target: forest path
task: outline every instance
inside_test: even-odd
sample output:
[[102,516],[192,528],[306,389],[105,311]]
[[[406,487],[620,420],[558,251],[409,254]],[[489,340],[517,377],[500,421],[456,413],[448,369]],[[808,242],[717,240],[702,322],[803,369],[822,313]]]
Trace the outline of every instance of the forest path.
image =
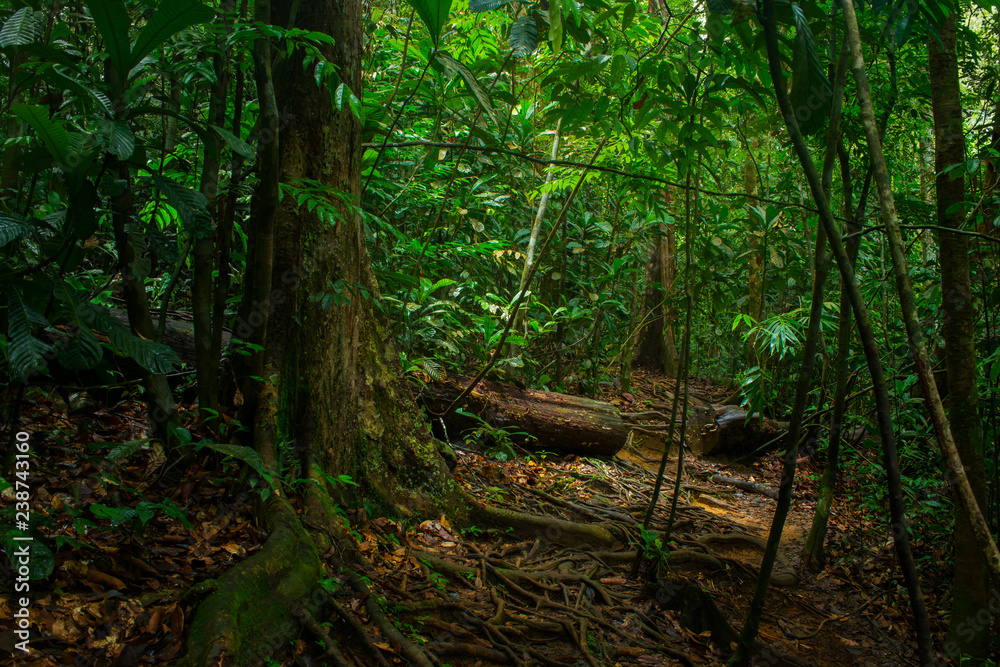
[[[760,633],[761,640],[819,666],[910,664],[915,643],[906,616],[909,610],[898,586],[889,597],[885,579],[870,578],[867,573],[879,568],[899,572],[893,560],[890,541],[876,549],[856,531],[841,525],[843,515],[838,509],[843,489],[839,490],[826,543],[838,540],[829,559],[834,564],[815,574],[802,565],[801,556],[813,519],[817,484],[823,466],[808,462],[797,471],[792,507],[784,526],[776,571],[782,570],[782,561],[796,571],[798,582],[794,587],[770,587]],[[764,485],[777,491],[781,474],[781,460],[772,452],[754,461],[729,464],[697,459],[688,450],[685,454],[684,494],[682,501],[734,524],[746,533],[767,541],[776,502],[770,498],[713,482],[708,478],[715,473]],[[753,595],[752,581],[736,584],[719,583],[717,601],[738,628]],[[747,542],[711,545],[714,551],[738,562],[754,575],[761,562],[762,549]],[[631,403],[641,404],[642,397],[653,394],[659,386],[673,388],[675,380],[658,374],[639,373]],[[691,393],[713,404],[721,404],[732,391],[705,381],[692,380]],[[618,454],[656,474],[661,451],[644,448]],[[667,474],[672,477],[676,464],[676,452],[668,461]],[[838,556],[846,556],[853,560],[838,562]],[[612,394],[603,399],[619,403]]]
[[[706,634],[686,628],[664,598],[664,589],[629,576],[654,476],[656,453],[627,451],[612,460],[534,455],[501,462],[468,450],[460,453],[455,477],[480,501],[541,516],[616,527],[625,538],[613,545],[562,544],[557,530],[507,530],[484,527],[452,527],[444,517],[419,522],[371,516],[361,507],[343,512],[367,564],[360,570],[396,625],[444,666],[521,665],[722,665],[727,651]],[[33,464],[33,510],[44,542],[56,546],[50,579],[33,583],[32,653],[17,661],[23,667],[174,664],[181,653],[185,627],[201,597],[187,594],[260,548],[264,538],[251,517],[253,496],[232,470],[220,479],[217,456],[203,455],[181,480],[159,487],[166,503],[142,527],[100,518],[88,508],[111,504],[117,488],[143,488],[162,465],[151,448],[136,448],[113,467],[106,457],[122,440],[140,438],[144,427],[141,406],[132,402],[81,418],[55,397],[36,392],[28,396],[37,457]],[[835,514],[830,533],[831,566],[818,575],[801,572],[798,586],[770,588],[760,639],[786,654],[819,666],[904,665],[913,644],[891,549],[841,518],[857,516],[853,507]],[[775,501],[709,482],[702,473],[721,470],[721,465],[689,458],[674,533],[685,550],[715,553],[721,566],[689,561],[660,570],[668,587],[682,581],[709,592],[724,617],[739,628],[753,587],[761,549],[743,542],[698,543],[705,534],[746,533],[766,538]],[[812,515],[811,483],[799,480],[782,550],[786,561],[798,571],[798,554]],[[340,601],[390,664],[406,664],[398,648],[366,612],[361,598],[347,593]],[[334,614],[324,618],[352,665],[368,667],[372,660],[351,630]],[[771,454],[752,465],[725,467],[726,474],[777,486],[778,462]],[[275,665],[321,664],[321,649],[306,632]],[[668,483],[653,516],[654,528],[667,522],[672,484]],[[323,557],[334,580],[341,564],[332,550]],[[7,585],[0,595],[0,618],[12,609]],[[813,639],[795,641],[783,633],[809,634],[825,623]],[[0,650],[13,637],[0,626]],[[166,512],[175,506],[183,508],[184,522]],[[0,570],[0,583],[10,584],[9,571]],[[6,492],[0,509],[12,506]]]

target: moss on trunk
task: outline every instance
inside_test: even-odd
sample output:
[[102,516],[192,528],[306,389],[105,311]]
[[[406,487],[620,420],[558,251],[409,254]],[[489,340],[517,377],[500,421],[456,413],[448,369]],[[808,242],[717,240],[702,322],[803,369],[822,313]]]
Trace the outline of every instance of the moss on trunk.
[[218,664],[248,665],[261,663],[299,633],[299,625],[293,615],[295,610],[304,605],[315,604],[326,596],[319,586],[322,570],[315,547],[288,501],[273,496],[266,511],[267,525],[271,532],[263,549],[236,566],[219,579],[217,590],[199,606],[190,627],[187,642],[187,652],[181,663],[182,667],[197,667]]

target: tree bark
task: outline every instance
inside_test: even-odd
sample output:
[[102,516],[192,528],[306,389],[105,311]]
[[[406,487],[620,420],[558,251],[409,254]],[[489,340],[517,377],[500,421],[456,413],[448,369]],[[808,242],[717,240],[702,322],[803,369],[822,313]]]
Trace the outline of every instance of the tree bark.
[[[982,506],[986,498],[981,424],[978,407],[979,392],[976,377],[975,330],[976,313],[971,290],[968,236],[938,231],[942,297],[942,336],[944,340],[948,390],[948,418],[958,451],[977,502]],[[938,225],[943,228],[961,228],[964,221],[965,184],[961,169],[944,172],[951,165],[963,163],[965,159],[965,141],[956,42],[956,15],[954,11],[937,27],[941,44],[933,37],[928,40],[930,78],[935,135],[936,202]],[[987,657],[990,634],[990,625],[974,621],[977,614],[989,606],[989,572],[984,553],[978,546],[973,529],[965,513],[956,507],[954,532],[955,564],[952,608],[946,650],[950,655],[960,653],[981,659]]]
[[[303,68],[304,51],[296,50],[274,74],[276,99],[283,102],[282,117],[289,119],[280,130],[280,182],[293,185],[307,179],[327,187],[340,217],[333,226],[297,204],[294,197],[284,197],[276,212],[272,277],[272,313],[268,321],[267,366],[276,372],[279,403],[278,442],[294,442],[294,457],[319,494],[307,496],[308,513],[321,526],[333,521],[327,499],[342,493],[327,480],[350,475],[366,499],[399,514],[452,512],[461,517],[460,492],[432,443],[430,433],[402,375],[381,305],[358,210],[352,203],[359,197],[361,155],[360,122],[348,108],[332,109],[329,91],[317,85],[312,67]],[[331,34],[336,44],[323,47],[325,58],[336,65],[340,80],[356,94],[361,92],[362,25],[360,0],[326,0],[301,5],[294,0],[274,2],[272,20],[276,24]]]
[[[197,237],[193,245],[192,298],[199,418],[216,422],[220,400],[218,396],[220,359],[213,355],[213,319],[214,289],[213,272],[215,268],[216,246],[215,229],[196,230]],[[207,123],[217,126],[223,126],[227,106],[229,58],[223,43],[225,35],[218,35],[212,63],[216,80],[211,84]],[[215,222],[218,222],[219,178],[221,163],[221,150],[218,139],[213,135],[205,144],[200,189],[208,202],[210,211],[216,211]],[[217,20],[226,25],[231,14],[233,0],[226,0],[219,9]]]

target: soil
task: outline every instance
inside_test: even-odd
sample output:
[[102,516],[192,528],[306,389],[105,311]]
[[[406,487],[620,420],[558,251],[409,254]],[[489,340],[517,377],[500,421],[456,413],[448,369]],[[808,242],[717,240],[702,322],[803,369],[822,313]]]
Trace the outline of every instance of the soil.
[[[762,549],[739,534],[766,540],[775,501],[707,480],[712,472],[777,487],[781,460],[772,452],[753,462],[730,464],[686,458],[671,545],[648,541],[641,574],[654,570],[653,580],[634,576],[626,554],[643,542],[640,529],[662,452],[651,449],[627,449],[613,459],[537,456],[498,461],[470,448],[459,450],[455,476],[480,500],[512,509],[582,522],[599,521],[620,531],[617,545],[562,545],[558,531],[526,534],[490,527],[453,527],[445,517],[424,521],[368,516],[363,506],[342,511],[366,561],[362,573],[392,621],[438,665],[546,664],[551,665],[722,665],[731,648],[712,641],[708,629],[685,627],[680,614],[663,605],[665,587],[687,582],[708,592],[726,619],[738,630],[751,598]],[[185,624],[213,578],[260,547],[264,537],[253,521],[254,492],[245,486],[236,460],[202,449],[181,476],[171,473],[156,450],[140,445],[110,464],[107,454],[123,441],[143,435],[138,403],[84,414],[55,397],[34,393],[20,427],[33,432],[32,509],[40,537],[55,553],[50,576],[32,583],[32,650],[17,665],[167,665],[181,655]],[[771,585],[759,639],[786,657],[767,664],[913,665],[915,652],[905,596],[884,521],[859,487],[844,486],[839,493],[828,537],[829,566],[815,575],[802,567],[799,555],[812,519],[818,464],[806,462],[798,477],[792,511],[784,530],[777,575],[798,577],[794,586]],[[324,555],[330,584],[342,606],[364,628],[362,637],[336,613],[320,619],[350,665],[407,664],[340,575],[334,552]],[[947,553],[918,542],[930,609],[944,609]],[[639,373],[628,398],[610,391],[605,397],[626,410],[641,410],[645,399],[670,379]],[[326,665],[317,637],[305,633],[273,665]],[[651,526],[660,530],[668,523],[676,459],[671,457]],[[13,574],[5,558],[0,575],[0,618],[11,619]],[[158,503],[146,519],[100,511],[96,506],[136,508],[139,501]],[[715,557],[720,568],[695,560],[656,560],[673,548]],[[692,387],[707,401],[721,401],[729,391],[703,382]],[[16,639],[7,620],[0,623],[0,650],[11,650]],[[940,612],[931,617],[939,644],[946,626]],[[4,490],[0,502],[4,516],[13,507],[13,496]]]

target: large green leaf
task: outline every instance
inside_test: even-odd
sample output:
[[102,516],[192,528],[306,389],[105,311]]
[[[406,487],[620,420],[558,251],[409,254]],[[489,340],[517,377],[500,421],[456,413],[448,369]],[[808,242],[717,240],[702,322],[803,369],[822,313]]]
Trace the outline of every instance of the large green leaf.
[[202,237],[211,233],[213,220],[208,208],[207,198],[201,193],[186,187],[168,177],[153,174],[152,178],[158,188],[165,196],[168,204],[176,210],[186,228],[197,236]]
[[0,215],[0,248],[31,233],[33,226],[30,222],[26,220],[5,215]]
[[532,54],[537,47],[538,39],[537,28],[535,20],[529,15],[518,17],[513,24],[512,23],[509,42],[515,58],[525,58]]
[[52,156],[60,163],[65,163],[70,149],[68,136],[64,127],[50,119],[47,110],[41,106],[20,104],[11,107],[14,114],[33,128]]
[[112,345],[118,353],[133,359],[142,367],[154,373],[160,374],[170,372],[180,365],[180,361],[175,352],[170,346],[141,338],[133,333],[104,308],[91,303],[83,305],[93,317],[94,328],[105,331],[108,335]]
[[451,4],[451,0],[406,0],[412,6],[413,6],[429,30],[432,41],[435,47],[438,45],[441,31],[448,19]]
[[562,4],[562,0],[550,0],[548,13],[549,23],[549,38],[552,44],[553,53],[557,55],[561,52],[563,37]]
[[479,84],[472,72],[463,64],[452,57],[445,52],[437,52],[434,57],[449,70],[460,75],[478,103],[498,127],[500,124],[497,116],[492,106],[492,103],[488,94]]
[[67,90],[74,93],[82,99],[91,98],[109,118],[114,116],[114,110],[109,98],[101,91],[90,87],[53,68],[49,68],[43,73],[42,78],[46,81],[63,90]]
[[245,158],[250,159],[254,158],[255,154],[251,146],[224,128],[214,125],[208,125],[233,151]]
[[494,10],[513,1],[514,0],[470,0],[469,5],[470,10],[477,13]]
[[90,328],[91,315],[82,307],[80,298],[72,287],[64,281],[59,280],[54,287],[55,296],[62,304],[62,318],[72,326],[73,330],[69,339],[60,346],[58,359],[60,363],[68,369],[78,371],[95,367],[103,357],[103,349]]
[[24,381],[33,373],[43,371],[46,367],[46,358],[53,348],[45,342],[35,337],[31,332],[34,327],[47,325],[47,321],[29,305],[20,290],[12,286],[6,290],[8,300],[8,335],[10,339],[8,346],[8,362],[10,375]]
[[789,97],[797,120],[804,134],[814,134],[822,129],[829,115],[829,110],[832,99],[832,87],[823,67],[819,60],[812,32],[805,14],[797,4],[792,4],[792,9],[796,30],[793,47],[792,76],[792,85]]
[[44,13],[33,11],[29,5],[17,10],[6,22],[0,30],[0,47],[25,45],[36,41],[40,35]]
[[126,79],[128,72],[131,68],[129,32],[130,20],[123,0],[87,0],[87,6],[103,39],[113,65],[122,81]]
[[211,21],[215,15],[215,11],[195,0],[163,0],[153,15],[141,31],[131,51],[129,71],[145,57],[176,33],[192,25]]
[[127,160],[132,154],[135,148],[135,138],[127,122],[106,119],[101,122],[95,136],[100,145],[121,160]]
[[246,446],[213,442],[209,441],[201,441],[197,443],[198,450],[204,447],[215,451],[225,456],[234,458],[247,464],[258,473],[262,477],[268,480],[273,479],[274,473],[268,469],[265,463],[256,451]]

